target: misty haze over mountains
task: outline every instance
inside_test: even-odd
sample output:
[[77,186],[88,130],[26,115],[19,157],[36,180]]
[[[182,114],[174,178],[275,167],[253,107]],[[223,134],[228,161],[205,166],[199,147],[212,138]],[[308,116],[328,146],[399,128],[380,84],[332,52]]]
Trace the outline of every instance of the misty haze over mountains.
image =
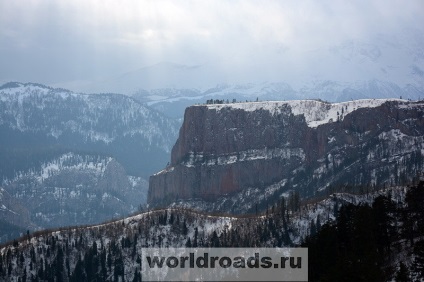
[[374,0],[338,1],[331,0],[265,1],[248,0],[162,1],[134,0],[109,1],[93,0],[58,1],[54,0],[0,1],[0,281],[144,281],[145,248],[204,247],[238,248],[257,247],[271,248],[308,247],[309,257],[307,262],[309,281],[424,281],[424,0]]
[[163,62],[118,75],[93,81],[82,81],[54,84],[78,92],[94,93],[111,92],[131,95],[142,90],[163,89],[195,89],[202,92],[221,84],[230,85],[244,85],[249,84],[260,85],[266,83],[284,83],[289,85],[299,96],[314,95],[303,90],[327,82],[337,85],[322,98],[332,101],[338,100],[340,89],[351,88],[373,80],[397,84],[402,89],[409,86],[422,90],[424,86],[424,35],[417,29],[404,29],[402,33],[396,34],[376,34],[367,38],[361,38],[346,40],[333,45],[311,46],[305,48],[281,47],[278,55],[274,61],[263,61],[253,53],[249,60],[238,64],[231,65],[224,61],[215,61],[211,60],[201,64],[187,65],[168,62]]
[[120,93],[129,95],[173,118],[182,118],[185,107],[198,103],[202,103],[209,99],[224,99],[241,101],[268,100],[318,99],[334,102],[338,102],[370,98],[400,98],[418,100],[424,96],[424,35],[417,29],[405,28],[402,33],[392,34],[377,34],[364,38],[345,40],[333,45],[311,46],[307,48],[281,48],[276,60],[268,61],[252,55],[250,61],[245,61],[241,64],[232,65],[223,61],[209,61],[202,64],[188,65],[166,62],[159,63],[122,74],[93,81],[76,81],[52,85],[86,93]]

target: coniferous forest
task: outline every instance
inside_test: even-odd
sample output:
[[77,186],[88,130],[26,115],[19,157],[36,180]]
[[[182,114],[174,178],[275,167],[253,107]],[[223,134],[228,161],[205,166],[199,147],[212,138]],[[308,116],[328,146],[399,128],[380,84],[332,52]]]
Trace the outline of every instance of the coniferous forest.
[[[50,230],[29,234],[2,247],[0,258],[0,281],[142,281],[141,272],[142,247],[275,247],[300,246],[309,248],[309,281],[422,281],[424,277],[424,209],[422,205],[424,201],[424,181],[419,184],[408,188],[400,201],[395,201],[392,194],[376,196],[371,203],[334,205],[327,219],[319,217],[309,223],[307,234],[300,232],[298,226],[301,218],[306,218],[308,211],[297,205],[282,200],[279,204],[270,207],[262,214],[233,218],[200,214],[193,211],[181,209],[169,209],[146,212],[126,219],[95,226],[68,228],[55,231]],[[304,236],[300,241],[294,239]]]
[[324,224],[318,233],[308,237],[302,245],[309,248],[309,281],[386,281],[390,280],[401,281],[422,281],[424,274],[424,181],[417,186],[410,188],[405,198],[405,202],[400,205],[394,203],[390,197],[384,196],[377,197],[371,205],[355,205],[349,204],[338,209],[336,222]]

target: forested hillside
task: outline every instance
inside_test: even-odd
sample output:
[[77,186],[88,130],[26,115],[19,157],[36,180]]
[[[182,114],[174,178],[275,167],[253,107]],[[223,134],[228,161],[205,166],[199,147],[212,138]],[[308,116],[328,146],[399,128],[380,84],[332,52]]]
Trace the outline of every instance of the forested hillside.
[[423,277],[424,262],[421,248],[423,244],[423,218],[424,182],[411,188],[399,187],[362,195],[337,194],[318,202],[299,205],[281,200],[280,204],[269,207],[265,213],[241,217],[231,217],[223,215],[209,215],[181,209],[169,209],[146,212],[132,217],[100,225],[84,227],[71,227],[55,231],[46,231],[30,234],[1,248],[0,253],[0,279],[10,281],[113,281],[120,279],[127,281],[141,281],[140,273],[142,256],[141,247],[253,247],[305,246],[309,248],[309,257],[310,281],[333,281],[339,278],[349,281],[385,281],[398,277]]
[[390,196],[378,196],[371,205],[365,204],[354,205],[350,204],[343,206],[337,212],[336,221],[324,225],[320,228],[319,232],[308,237],[302,245],[309,248],[309,261],[310,281],[423,281],[424,277],[424,181],[417,186],[410,188],[405,198],[405,202],[399,203],[394,202]]
[[146,202],[148,184],[146,180],[149,175],[167,163],[170,149],[176,138],[179,122],[171,119],[127,96],[116,94],[96,94],[88,95],[50,87],[40,84],[11,82],[0,86],[0,242],[4,242],[25,233],[39,229],[63,226],[99,223],[112,218],[123,217],[137,210],[139,206]]

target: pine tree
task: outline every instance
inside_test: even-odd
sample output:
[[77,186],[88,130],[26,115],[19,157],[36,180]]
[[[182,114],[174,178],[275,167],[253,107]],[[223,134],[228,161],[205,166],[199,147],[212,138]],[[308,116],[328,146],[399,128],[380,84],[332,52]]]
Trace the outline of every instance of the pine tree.
[[198,229],[199,228],[195,227],[194,238],[193,243],[193,247],[196,247],[194,248],[198,247]]
[[411,246],[414,246],[414,238],[420,236],[424,236],[424,205],[422,204],[424,201],[424,182],[422,181],[417,185],[419,186],[411,187],[408,191],[405,196],[406,208],[402,209],[400,213],[401,215],[401,221],[403,222],[401,230],[402,234],[409,240]]
[[390,245],[393,240],[394,235],[393,224],[394,219],[392,215],[395,210],[395,205],[389,197],[383,196],[378,196],[374,201],[372,205],[373,209],[373,216],[375,224],[373,225],[374,231],[376,235],[376,241],[380,254],[386,254],[390,253]]
[[109,248],[107,258],[107,262],[108,270],[111,271],[112,263],[112,259],[111,248]]
[[424,240],[417,242],[414,247],[414,254],[415,256],[413,264],[414,270],[419,273],[420,277],[424,279]]
[[312,220],[310,224],[310,236],[314,236],[317,232],[317,230],[314,220]]
[[318,215],[317,217],[316,228],[318,232],[319,232],[319,231],[321,228],[320,216]]
[[215,230],[214,230],[212,235],[211,242],[211,247],[220,247],[220,243],[219,239]]
[[184,219],[182,227],[182,233],[185,237],[187,235],[188,231],[187,225],[186,223],[186,219]]
[[64,254],[62,248],[63,247],[59,247],[57,253],[57,255],[55,260],[56,264],[55,262],[56,267],[55,272],[56,281],[61,281],[63,280],[64,260]]
[[121,253],[115,261],[114,274],[115,281],[117,281],[119,276],[123,277],[122,278],[122,282],[124,280],[124,276],[125,272],[123,260],[122,255]]
[[106,251],[104,247],[103,248],[100,255],[100,261],[101,271],[101,275],[104,281],[106,278],[107,273],[106,264]]
[[70,280],[72,282],[86,281],[86,276],[84,272],[83,262],[82,262],[80,258],[77,262]]
[[134,282],[138,282],[141,281],[141,276],[137,268],[136,268],[134,273],[134,277],[132,281]]
[[170,217],[169,224],[173,225],[174,221],[174,214],[175,213],[171,212]]
[[412,280],[409,278],[409,274],[407,269],[404,263],[402,261],[399,266],[399,270],[396,275],[395,280],[395,281],[400,282],[409,282]]

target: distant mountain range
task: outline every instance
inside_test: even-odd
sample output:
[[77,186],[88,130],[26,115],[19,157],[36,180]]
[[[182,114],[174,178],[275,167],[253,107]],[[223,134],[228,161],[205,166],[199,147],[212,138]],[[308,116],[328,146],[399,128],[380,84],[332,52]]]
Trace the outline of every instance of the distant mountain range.
[[[154,93],[156,89],[188,89],[203,93],[213,88],[217,85],[226,85],[233,89],[242,87],[273,88],[277,85],[289,85],[300,99],[311,98],[319,98],[331,101],[342,101],[360,98],[395,98],[380,95],[394,94],[386,92],[387,88],[396,88],[406,91],[404,97],[414,99],[417,89],[422,95],[424,84],[424,37],[421,31],[417,29],[404,29],[401,33],[393,34],[377,34],[364,38],[354,38],[334,44],[297,48],[283,48],[274,62],[261,62],[253,57],[251,61],[243,62],[239,65],[233,65],[220,60],[185,65],[171,62],[163,62],[95,81],[73,82],[58,84],[58,86],[80,92],[91,93],[99,93],[110,92],[131,95],[144,90]],[[286,89],[277,89],[278,97],[273,99],[292,99],[289,92],[281,91]],[[378,89],[373,88],[375,83],[379,84]],[[171,94],[166,96],[170,98]]]
[[230,65],[223,61],[205,62],[201,64],[186,65],[169,62],[163,62],[96,81],[80,81],[57,84],[57,86],[85,93],[120,93],[132,96],[171,117],[182,118],[185,107],[198,103],[203,103],[208,99],[235,99],[239,101],[271,100],[320,99],[332,102],[338,102],[371,98],[399,98],[417,100],[424,97],[424,35],[417,29],[406,29],[400,34],[376,34],[367,38],[354,38],[331,45],[313,46],[309,48],[297,49],[283,48],[275,62],[262,62],[255,60],[238,65]]
[[364,99],[401,98],[405,99],[418,100],[424,97],[424,86],[409,84],[404,86],[388,81],[373,80],[350,82],[342,82],[327,80],[309,81],[296,89],[292,86],[286,83],[255,83],[237,85],[225,84],[221,84],[209,89],[203,91],[196,89],[179,89],[173,88],[148,90],[140,90],[133,95],[134,98],[158,110],[171,117],[182,117],[186,107],[196,104],[202,104],[211,99],[217,99],[230,102],[234,100],[239,102],[252,101],[269,101],[319,99],[331,102],[340,102]]

